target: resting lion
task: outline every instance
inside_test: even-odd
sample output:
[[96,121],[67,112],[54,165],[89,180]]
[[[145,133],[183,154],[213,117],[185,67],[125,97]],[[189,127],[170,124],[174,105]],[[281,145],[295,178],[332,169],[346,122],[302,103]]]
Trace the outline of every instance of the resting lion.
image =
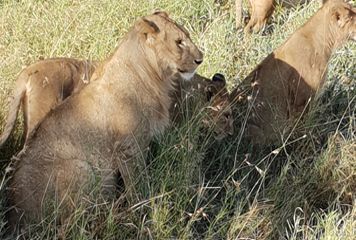
[[70,58],[54,58],[52,59],[42,60],[35,63],[22,70],[16,81],[14,90],[4,131],[0,138],[0,148],[6,141],[10,135],[14,127],[19,109],[22,104],[22,111],[23,109],[25,139],[27,139],[29,134],[33,131],[34,127],[56,106],[69,96],[80,90],[88,83],[91,76],[99,63],[91,61],[81,60]]
[[203,60],[203,55],[191,40],[187,31],[172,20],[162,11],[139,19],[123,38],[113,54],[94,73],[97,79],[53,109],[30,135],[24,148],[16,157],[13,176],[10,180],[9,201],[13,207],[10,213],[10,226],[18,223],[22,226],[32,222],[37,223],[55,209],[59,211],[58,216],[62,219],[72,213],[78,200],[85,199],[100,201],[101,197],[108,201],[115,199],[117,177],[119,173],[123,179],[129,201],[137,201],[147,189],[147,182],[144,161],[148,146],[153,136],[164,131],[169,122],[169,109],[173,87],[173,76],[177,74],[188,80],[193,76],[196,69]]
[[[80,90],[87,85],[95,69],[101,63],[96,61],[81,60],[72,58],[54,58],[39,61],[22,70],[16,82],[8,116],[4,131],[0,138],[0,149],[10,135],[15,125],[17,114],[21,104],[24,118],[25,140],[26,140],[35,127],[40,123],[49,112],[71,95]],[[208,125],[215,125],[214,129],[216,134],[215,137],[221,139],[233,132],[231,108],[229,111],[229,101],[225,79],[220,80],[224,82],[214,81],[219,77],[213,78],[213,81],[197,74],[195,74],[191,81],[185,81],[180,76],[177,80],[177,86],[175,86],[175,92],[187,92],[197,95],[210,95],[209,100],[207,97],[200,99],[203,103],[210,102],[210,109],[215,109],[216,111],[210,111]],[[177,105],[177,103],[182,101],[185,96],[180,95],[178,99],[176,93],[172,105]],[[182,113],[181,111],[174,111],[172,119],[178,119]],[[215,97],[210,101],[213,96]]]
[[[308,0],[249,0],[250,10],[250,18],[244,30],[245,33],[258,32],[262,30],[265,26],[268,20],[273,13],[276,5],[278,3],[285,7],[291,8],[303,3],[308,2]],[[242,0],[235,0],[236,8],[236,25],[239,29],[242,25]],[[318,0],[324,3],[328,0]]]
[[301,27],[290,36],[288,40],[267,57],[246,77],[238,88],[234,89],[231,95],[234,100],[243,99],[247,96],[252,113],[248,121],[247,130],[247,134],[252,138],[255,143],[263,144],[268,142],[272,143],[279,139],[288,132],[295,122],[307,108],[309,102],[323,85],[325,80],[328,62],[334,50],[338,48],[349,39],[356,40],[356,14],[354,9],[348,4],[340,0],[334,0],[326,3]]
[[[215,73],[211,80],[200,75],[196,74],[191,81],[179,81],[173,96],[173,104],[170,111],[174,122],[181,122],[184,117],[183,113],[192,115],[197,111],[201,111],[201,107],[207,107],[207,112],[206,116],[203,120],[203,124],[209,129],[214,129],[214,137],[216,140],[220,140],[228,136],[233,134],[234,128],[232,111],[230,101],[230,96],[227,90],[225,77],[221,74]],[[189,110],[193,110],[192,114]]]

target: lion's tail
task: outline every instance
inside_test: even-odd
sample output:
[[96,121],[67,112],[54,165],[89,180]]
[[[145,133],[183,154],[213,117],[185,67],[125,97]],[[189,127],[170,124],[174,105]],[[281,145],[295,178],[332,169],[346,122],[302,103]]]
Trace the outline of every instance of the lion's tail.
[[14,128],[18,113],[21,103],[26,91],[26,80],[27,78],[23,75],[25,74],[20,74],[20,75],[15,84],[15,88],[14,89],[12,98],[10,102],[9,111],[7,118],[6,123],[4,130],[4,131],[0,137],[0,148],[3,148],[2,147],[9,137],[12,132]]

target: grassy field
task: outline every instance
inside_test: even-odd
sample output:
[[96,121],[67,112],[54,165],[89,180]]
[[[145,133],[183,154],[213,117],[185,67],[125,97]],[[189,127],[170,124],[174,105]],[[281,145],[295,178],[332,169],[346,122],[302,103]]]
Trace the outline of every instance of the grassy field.
[[[272,149],[262,149],[251,158],[251,148],[243,139],[243,129],[237,128],[234,136],[218,142],[199,132],[199,116],[193,117],[180,125],[168,130],[164,136],[155,139],[149,161],[150,183],[150,195],[147,200],[135,206],[127,206],[118,202],[102,206],[83,207],[76,211],[67,227],[58,229],[53,221],[49,220],[28,230],[27,234],[32,239],[55,239],[60,235],[70,239],[269,239],[355,239],[356,233],[356,124],[355,120],[356,102],[355,80],[356,48],[354,43],[350,43],[335,52],[329,64],[328,80],[292,141]],[[50,0],[0,0],[0,131],[2,132],[8,107],[8,99],[19,71],[25,66],[43,57],[47,58],[60,56],[95,59],[103,59],[111,53],[120,39],[137,17],[151,13],[156,8],[167,10],[172,18],[186,27],[197,44],[205,52],[205,61],[199,69],[200,74],[209,77],[216,72],[224,73],[228,80],[229,90],[238,83],[269,53],[278,46],[319,8],[317,1],[293,11],[277,9],[267,33],[245,37],[240,30],[235,29],[234,1],[152,0],[142,1]],[[0,153],[0,239],[14,239],[5,235],[6,211],[5,192],[8,175],[6,170],[12,155],[21,149],[22,124],[19,125],[6,147]],[[236,126],[240,126],[244,116],[236,120]]]

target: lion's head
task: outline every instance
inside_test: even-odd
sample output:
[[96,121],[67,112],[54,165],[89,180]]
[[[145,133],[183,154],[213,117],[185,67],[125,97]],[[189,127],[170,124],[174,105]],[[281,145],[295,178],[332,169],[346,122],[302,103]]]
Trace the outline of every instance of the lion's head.
[[214,135],[215,139],[220,140],[228,136],[233,134],[234,129],[233,124],[233,118],[231,106],[230,101],[230,96],[226,88],[226,82],[225,78],[222,74],[216,73],[213,77],[211,83],[205,87],[206,96],[209,103],[207,117],[202,121],[206,126],[213,127],[214,131]]
[[165,75],[162,77],[167,77],[179,74],[183,79],[188,80],[193,77],[197,67],[203,62],[203,54],[192,41],[188,32],[182,27],[169,18],[167,13],[160,11],[156,11],[154,14],[140,18],[135,25],[135,29],[140,33],[146,45],[152,51],[146,50],[147,59],[151,60],[151,65],[155,66],[158,69],[163,69],[164,73],[157,73]]
[[356,9],[351,6],[351,5],[347,3],[342,0],[328,0],[324,5],[325,8],[327,8],[327,12],[330,17],[330,22],[329,27],[331,28],[331,32],[336,36],[334,36],[336,44],[339,45],[343,44],[345,41],[350,40],[356,41]]

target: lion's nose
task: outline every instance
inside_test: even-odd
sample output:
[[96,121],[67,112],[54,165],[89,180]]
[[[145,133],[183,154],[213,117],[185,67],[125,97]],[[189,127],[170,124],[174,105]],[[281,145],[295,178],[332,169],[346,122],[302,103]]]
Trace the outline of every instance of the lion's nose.
[[194,62],[198,65],[200,65],[203,61],[203,59],[195,59]]

